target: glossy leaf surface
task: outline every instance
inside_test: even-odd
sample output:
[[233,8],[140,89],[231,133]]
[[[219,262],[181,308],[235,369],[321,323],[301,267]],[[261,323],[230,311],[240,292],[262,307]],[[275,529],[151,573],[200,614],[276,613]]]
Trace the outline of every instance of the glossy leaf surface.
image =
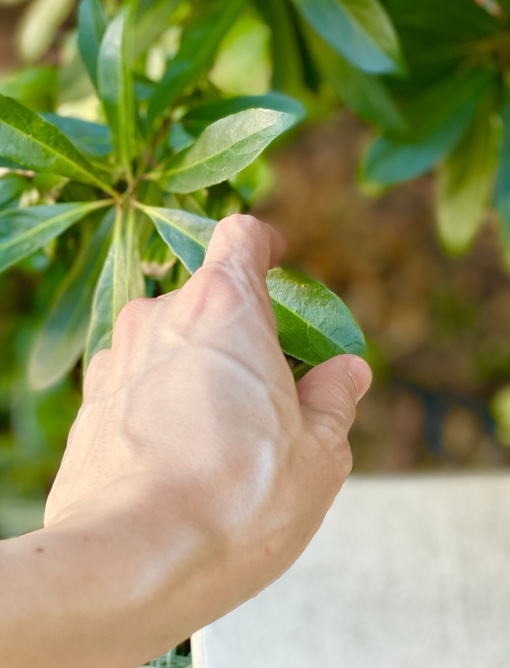
[[[53,384],[65,375],[77,362],[85,347],[90,318],[92,299],[100,270],[108,249],[109,239],[113,218],[108,212],[94,234],[87,243],[83,244],[75,262],[59,287],[36,339],[29,361],[29,378],[33,389],[42,389]],[[100,214],[93,217],[94,223],[100,222]]]
[[279,341],[284,352],[310,365],[314,366],[336,355],[344,353],[362,354],[365,346],[363,335],[347,307],[340,298],[320,283],[303,274],[285,269],[276,268],[269,271],[267,282],[272,304],[277,320]]
[[102,3],[98,0],[81,0],[78,15],[78,44],[81,56],[90,77],[95,86],[97,87],[97,62],[100,45],[108,24],[107,17]]
[[126,32],[127,12],[122,9],[111,22],[107,28],[100,46],[98,61],[98,89],[113,136],[113,144],[119,161],[127,175],[131,175],[131,162],[136,152],[135,137],[136,130],[135,117],[135,104],[133,80],[131,72],[128,65]]
[[108,192],[112,192],[111,187],[94,174],[94,168],[62,132],[36,114],[14,100],[10,98],[0,95],[0,154],[6,158],[36,171],[49,172],[61,175],[77,181],[94,185],[103,189]]
[[402,58],[396,33],[382,5],[376,0],[292,0],[306,20],[329,45],[354,65],[365,72],[376,74],[397,73],[402,70]]
[[219,183],[233,176],[249,164],[278,136],[295,123],[295,117],[287,113],[264,109],[248,109],[215,122],[202,133],[193,146],[177,155],[167,166],[161,179],[161,183],[164,188],[177,193],[186,193]]
[[88,214],[106,205],[106,201],[99,202],[59,204],[10,209],[0,213],[0,272],[12,265],[35,252],[49,241],[63,232],[69,227],[83,218]]

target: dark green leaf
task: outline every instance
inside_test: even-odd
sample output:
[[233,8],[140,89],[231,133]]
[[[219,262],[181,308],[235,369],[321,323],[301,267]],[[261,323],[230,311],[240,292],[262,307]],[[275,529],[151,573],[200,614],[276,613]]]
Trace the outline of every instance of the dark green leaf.
[[372,74],[399,73],[404,68],[397,35],[382,5],[376,0],[293,0],[294,4],[317,33],[339,53],[361,70]]
[[11,75],[0,82],[0,94],[13,98],[35,110],[48,110],[54,107],[57,94],[58,79],[57,70],[52,67],[44,66],[46,67],[35,67],[26,69]]
[[127,13],[125,9],[120,11],[108,26],[100,46],[98,61],[98,89],[113,136],[113,144],[120,163],[127,175],[131,176],[131,163],[136,151],[135,135],[136,131],[135,106],[133,79],[128,65],[126,31]]
[[4,208],[9,205],[14,203],[29,186],[29,181],[25,178],[16,174],[8,174],[0,178],[0,208]]
[[215,221],[195,215],[183,210],[159,208],[139,205],[142,210],[152,219],[160,235],[174,253],[192,274],[202,265],[205,255],[205,251],[216,225]]
[[42,114],[43,118],[56,127],[68,137],[78,149],[86,155],[93,158],[98,157],[103,157],[113,151],[110,136],[109,128],[105,125],[85,121],[76,118],[60,116],[53,113]]
[[93,167],[68,139],[62,132],[36,114],[14,100],[10,98],[0,95],[0,152],[2,156],[31,169],[38,171],[55,173],[77,181],[94,185],[110,193],[114,192],[108,184],[95,175]]
[[111,347],[112,332],[118,314],[128,301],[145,295],[145,287],[141,268],[137,229],[135,223],[134,212],[129,208],[126,213],[119,209],[116,216],[113,239],[94,294],[91,319],[86,344],[83,367],[84,373],[94,354],[103,349]]
[[273,140],[296,122],[296,118],[288,113],[264,109],[250,109],[227,117],[214,123],[205,130],[192,147],[180,153],[171,160],[165,169],[161,179],[162,187],[177,193],[192,192],[205,187],[219,183],[233,176],[253,161]]
[[93,223],[103,220],[90,240],[85,244],[81,244],[81,249],[71,269],[62,282],[56,294],[36,339],[29,360],[29,379],[33,388],[39,390],[52,385],[63,377],[77,362],[85,347],[90,318],[93,292],[109,246],[109,237],[113,220],[112,210],[105,215],[101,212],[93,217]]
[[296,123],[302,121],[306,114],[305,108],[300,102],[280,92],[272,92],[264,95],[250,96],[242,96],[203,105],[190,110],[183,118],[183,122],[186,126],[195,127],[202,127],[230,115],[249,109],[268,109],[285,113],[294,116]]
[[90,213],[108,204],[106,200],[100,202],[45,205],[8,210],[0,213],[0,271],[33,253],[43,246],[49,241],[60,234],[73,224],[80,220]]
[[363,334],[355,322],[349,310],[340,298],[320,283],[300,273],[276,267],[269,272],[267,282],[271,300],[277,321],[280,344],[284,352],[312,366],[319,364],[336,355],[344,353],[362,354],[365,347]]
[[150,103],[148,114],[148,118],[151,123],[177,100],[186,86],[194,82],[202,72],[206,71],[211,65],[217,49],[222,39],[240,12],[245,0],[231,0],[227,3],[218,0],[210,5],[205,13],[201,16],[184,32],[178,53],[170,62],[162,79],[155,91]]
[[495,206],[499,215],[499,219],[505,260],[508,267],[510,267],[510,89],[507,89],[505,101],[501,111],[501,116],[503,127],[503,136],[498,173],[497,186],[495,196]]
[[97,64],[100,45],[108,24],[107,17],[102,4],[99,0],[81,0],[78,15],[78,44],[81,56],[90,77],[95,86],[97,87]]
[[437,203],[439,231],[445,247],[454,254],[465,251],[473,240],[484,218],[490,199],[498,153],[499,134],[491,119],[492,104],[493,100],[491,95],[486,103],[482,105],[473,123],[459,144],[440,167],[438,173]]

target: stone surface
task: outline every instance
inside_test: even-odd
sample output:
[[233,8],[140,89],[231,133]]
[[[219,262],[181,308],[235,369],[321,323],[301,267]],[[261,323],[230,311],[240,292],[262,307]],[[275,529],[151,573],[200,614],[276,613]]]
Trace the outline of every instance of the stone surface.
[[[280,580],[253,599],[194,637],[194,668],[330,668],[508,668],[510,664],[510,634],[507,627],[510,616],[510,475],[384,478],[350,477],[314,540],[296,564]],[[199,658],[199,645],[203,645],[204,656]]]

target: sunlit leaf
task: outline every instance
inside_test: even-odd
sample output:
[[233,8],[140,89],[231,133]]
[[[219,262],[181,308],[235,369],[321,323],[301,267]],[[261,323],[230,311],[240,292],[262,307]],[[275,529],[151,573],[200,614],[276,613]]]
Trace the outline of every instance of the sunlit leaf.
[[133,77],[128,65],[126,32],[127,12],[124,8],[117,15],[108,26],[100,46],[98,61],[98,88],[113,136],[113,144],[119,161],[127,175],[131,175],[131,162],[136,152],[135,136],[136,132]]
[[193,146],[175,156],[168,164],[160,178],[162,186],[171,191],[179,193],[192,192],[205,187],[219,183],[233,176],[253,161],[273,140],[296,122],[296,118],[288,113],[264,109],[248,109],[215,122],[202,133]]
[[125,212],[119,209],[116,216],[113,238],[94,293],[91,318],[85,350],[83,367],[84,373],[94,354],[103,349],[111,347],[112,334],[115,321],[119,313],[128,301],[145,295],[145,288],[141,266],[138,238],[138,231],[135,224],[134,212],[130,208]]
[[28,6],[23,16],[18,35],[18,47],[25,62],[34,63],[47,51],[53,42],[61,25],[70,13],[74,4],[74,0],[33,0]]
[[307,21],[325,41],[354,65],[366,72],[376,74],[402,72],[403,63],[397,35],[382,5],[376,0],[292,0]]
[[[32,387],[38,390],[52,385],[66,374],[76,363],[84,350],[90,318],[93,294],[98,277],[108,249],[110,233],[113,221],[112,212],[108,212],[90,240],[83,244],[73,265],[61,284],[55,296],[35,341],[29,361],[29,377]],[[98,214],[92,219],[97,222]]]
[[67,203],[10,209],[0,213],[0,272],[6,268],[33,253],[74,224],[90,213],[109,204],[106,200],[86,203]]
[[94,185],[112,194],[112,188],[94,173],[94,168],[62,132],[36,114],[14,100],[0,94],[0,154],[4,157],[31,169],[38,171],[55,173],[77,181]]
[[90,77],[95,86],[97,87],[97,62],[100,45],[108,24],[107,17],[102,3],[98,0],[81,0],[78,13],[78,44],[81,56]]
[[35,110],[49,110],[54,106],[57,93],[58,79],[58,74],[56,68],[45,66],[28,68],[15,73],[0,81],[0,94],[16,99],[19,102]]
[[439,231],[444,244],[449,251],[456,253],[464,251],[468,248],[484,218],[490,199],[498,153],[499,133],[492,121],[489,105],[483,104],[474,122],[459,144],[439,168],[437,203]]

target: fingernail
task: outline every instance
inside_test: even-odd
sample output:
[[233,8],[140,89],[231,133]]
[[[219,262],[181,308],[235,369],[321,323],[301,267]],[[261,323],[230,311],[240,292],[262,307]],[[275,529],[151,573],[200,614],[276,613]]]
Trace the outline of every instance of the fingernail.
[[352,379],[356,390],[356,402],[357,404],[370,387],[372,380],[372,373],[368,364],[361,358],[354,356],[349,360],[348,372]]

